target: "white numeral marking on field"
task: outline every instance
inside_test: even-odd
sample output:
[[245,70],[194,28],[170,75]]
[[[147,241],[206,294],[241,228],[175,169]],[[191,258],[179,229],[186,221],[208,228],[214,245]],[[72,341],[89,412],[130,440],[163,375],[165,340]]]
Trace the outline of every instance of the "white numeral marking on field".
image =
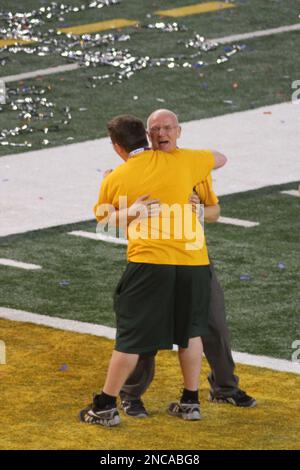
[[223,217],[219,217],[218,222],[220,223],[238,226],[249,228],[257,226],[261,223],[258,222],[254,222],[240,219],[235,218]]
[[14,260],[2,258],[0,258],[0,264],[3,265],[13,267],[15,267],[27,270],[35,270],[43,268],[39,265],[32,264],[28,263],[19,262]]

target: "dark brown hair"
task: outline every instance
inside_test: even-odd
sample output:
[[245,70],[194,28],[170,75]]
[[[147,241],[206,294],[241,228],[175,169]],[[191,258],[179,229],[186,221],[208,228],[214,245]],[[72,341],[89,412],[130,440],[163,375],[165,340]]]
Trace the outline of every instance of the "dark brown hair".
[[129,115],[121,115],[114,118],[107,123],[107,128],[111,139],[114,144],[116,143],[126,150],[128,153],[138,148],[143,147],[148,147],[148,142],[145,128],[143,122],[139,119],[133,116]]

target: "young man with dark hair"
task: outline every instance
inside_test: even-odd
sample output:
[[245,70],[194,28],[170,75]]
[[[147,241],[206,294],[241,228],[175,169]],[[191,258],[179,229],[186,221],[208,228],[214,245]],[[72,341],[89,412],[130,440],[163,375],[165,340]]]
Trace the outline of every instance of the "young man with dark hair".
[[[232,356],[228,328],[226,324],[224,293],[218,280],[212,263],[210,263],[211,279],[211,292],[209,320],[209,334],[202,338],[205,355],[211,368],[208,378],[211,389],[209,395],[209,400],[216,403],[228,403],[239,407],[250,408],[256,405],[256,400],[239,388],[239,379],[234,372],[235,366]],[[152,353],[141,355],[135,369],[125,383],[121,390],[122,408],[127,415],[139,418],[148,415],[141,398],[150,385],[154,377],[155,369],[155,350]],[[176,114],[166,109],[159,109],[151,113],[147,121],[147,130],[153,149],[157,149],[171,153],[177,150],[177,141],[181,133],[181,129]],[[213,191],[211,175],[196,187],[197,196],[191,199],[195,204],[200,202],[205,205],[204,216],[204,222],[216,222],[220,212],[217,195]]]
[[108,122],[107,127],[112,143],[117,145],[122,148],[128,153],[136,149],[141,148],[148,148],[148,142],[147,137],[144,126],[142,121],[138,120],[134,117],[129,115],[123,115],[115,118]]
[[[116,399],[124,382],[136,366],[139,355],[162,349],[172,349],[174,343],[179,346],[179,359],[184,381],[184,389],[180,402],[171,404],[168,413],[190,420],[201,419],[198,397],[198,388],[201,365],[202,347],[201,337],[208,332],[208,315],[210,276],[208,255],[202,228],[190,205],[186,205],[191,188],[206,179],[212,169],[224,166],[227,158],[217,152],[208,151],[178,150],[175,155],[148,149],[145,129],[141,121],[131,116],[118,116],[107,125],[115,150],[125,162],[104,179],[95,211],[98,221],[105,218],[103,208],[109,205],[120,210],[120,197],[127,196],[127,212],[142,194],[151,195],[150,204],[148,195],[143,198],[145,206],[160,203],[162,214],[143,220],[135,217],[128,227],[128,265],[116,289],[115,308],[117,319],[117,330],[116,341],[103,391],[93,399],[93,403],[80,412],[80,418],[83,422],[108,426],[119,424],[120,419],[116,405]],[[164,216],[168,213],[170,225],[167,231]],[[191,220],[193,229],[186,230],[186,220]],[[176,207],[179,211],[175,215],[166,209]]]

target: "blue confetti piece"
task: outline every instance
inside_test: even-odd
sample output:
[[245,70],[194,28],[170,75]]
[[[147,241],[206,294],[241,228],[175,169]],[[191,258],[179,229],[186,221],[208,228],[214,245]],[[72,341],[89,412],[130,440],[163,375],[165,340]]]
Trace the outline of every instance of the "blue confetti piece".
[[245,275],[240,275],[240,280],[245,281],[249,281],[251,279],[251,275],[249,274],[243,274]]
[[245,51],[245,50],[249,51],[253,51],[255,50],[254,47],[249,46],[245,44],[241,45],[239,45],[239,50],[241,51]]
[[196,63],[192,65],[194,66],[193,67],[197,69],[203,68],[205,65],[204,63]]
[[58,369],[62,372],[63,372],[67,370],[68,370],[68,365],[66,364],[62,364],[62,366]]
[[59,282],[59,284],[61,287],[65,287],[70,285],[70,281],[66,280],[63,280]]
[[282,270],[286,268],[286,267],[285,263],[281,262],[279,262],[277,266],[278,268]]

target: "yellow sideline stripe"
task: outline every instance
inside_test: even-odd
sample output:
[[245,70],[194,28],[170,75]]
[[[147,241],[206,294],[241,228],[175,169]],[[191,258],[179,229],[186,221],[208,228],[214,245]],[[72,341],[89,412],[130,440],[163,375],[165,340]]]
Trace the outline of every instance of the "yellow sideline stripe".
[[211,2],[201,3],[184,7],[166,10],[159,10],[155,12],[158,15],[175,17],[179,17],[209,12],[223,10],[223,9],[232,8],[236,6],[232,3],[228,3],[215,1],[216,2]]
[[9,39],[0,39],[0,47],[11,46],[11,45],[26,44],[31,44],[37,42],[37,41],[30,40],[16,39],[11,38]]
[[242,365],[237,365],[237,373],[240,377],[241,386],[256,397],[259,406],[252,409],[242,409],[227,405],[216,405],[207,401],[208,385],[206,378],[208,367],[205,360],[203,367],[200,394],[203,421],[190,423],[167,415],[165,411],[169,402],[178,399],[182,385],[176,353],[166,351],[158,353],[156,376],[144,399],[145,404],[150,413],[149,418],[142,420],[132,419],[121,414],[122,425],[114,429],[106,429],[99,426],[91,426],[78,422],[78,411],[91,402],[92,393],[98,391],[103,384],[114,342],[105,338],[53,329],[42,326],[0,319],[0,339],[5,341],[7,365],[0,365],[1,412],[0,449],[67,449],[130,450],[141,449],[158,450],[175,449],[299,449],[300,421],[299,375]]
[[[80,35],[81,34],[97,32],[111,29],[115,29],[122,28],[128,26],[133,26],[139,23],[135,20],[119,19],[115,19],[113,20],[105,21],[76,26],[58,29],[59,32],[65,33],[76,34]],[[0,39],[0,47],[22,44],[32,44],[38,41],[18,39],[9,38],[11,39]]]
[[99,22],[76,26],[69,27],[65,28],[60,28],[58,31],[60,32],[81,35],[79,34],[91,33],[105,30],[121,28],[128,26],[135,26],[138,22],[134,20],[129,20],[120,18],[122,19],[116,19],[107,21],[103,21]]

